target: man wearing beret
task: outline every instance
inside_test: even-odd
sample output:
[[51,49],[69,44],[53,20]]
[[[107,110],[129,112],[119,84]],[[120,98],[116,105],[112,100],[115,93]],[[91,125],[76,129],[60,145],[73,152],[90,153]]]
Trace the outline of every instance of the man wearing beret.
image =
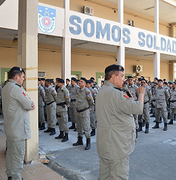
[[21,174],[23,170],[23,165],[25,153],[25,140],[30,138],[31,136],[30,124],[29,117],[29,111],[34,109],[35,107],[34,103],[31,100],[22,86],[23,85],[24,77],[25,73],[23,69],[18,67],[13,67],[9,72],[8,74],[9,78],[9,82],[5,85],[2,91],[2,96],[4,120],[4,128],[7,139],[7,143],[6,166],[6,172],[8,179],[9,180],[21,180]]
[[74,77],[72,77],[71,80],[71,87],[69,93],[70,91],[70,102],[69,111],[71,118],[72,126],[69,127],[69,129],[74,129],[76,132],[76,109],[75,105],[76,101],[76,97],[77,91],[79,87],[76,82],[77,82],[77,79]]
[[134,119],[133,114],[142,114],[143,110],[143,106],[144,98],[145,88],[141,87],[138,88],[138,99],[136,102],[133,97],[132,99],[122,91],[121,91],[124,80],[124,69],[122,66],[113,64],[109,66],[105,69],[105,79],[103,87],[100,90],[97,95],[96,102],[97,129],[97,150],[99,155],[100,161],[99,180],[111,179],[112,180],[127,180],[129,175],[129,155],[133,152],[135,145],[135,141],[136,137]]
[[44,100],[45,96],[45,91],[43,87],[41,85],[41,80],[42,79],[38,78],[38,114],[39,126],[39,130],[44,130],[45,128],[45,123],[44,108],[45,104]]
[[55,133],[56,117],[56,100],[57,94],[55,88],[51,86],[52,80],[50,79],[46,79],[45,82],[45,86],[47,87],[45,95],[45,100],[47,107],[47,121],[48,129],[45,131],[43,132],[47,133],[50,132],[49,136],[50,135],[54,135]]
[[162,79],[159,79],[158,82],[158,87],[156,89],[156,103],[155,112],[156,120],[156,124],[153,128],[152,126],[153,129],[159,128],[159,124],[160,114],[160,112],[162,116],[164,121],[164,127],[163,131],[167,131],[167,105],[166,103],[170,97],[169,92],[163,85],[163,83]]
[[90,137],[90,109],[91,111],[90,107],[93,106],[94,103],[93,98],[89,89],[84,86],[86,86],[86,82],[87,80],[83,77],[81,77],[80,80],[79,85],[80,87],[77,92],[76,97],[76,102],[75,107],[76,105],[77,115],[76,122],[77,124],[78,138],[77,142],[72,145],[74,146],[83,145],[83,139],[82,141],[83,135],[83,131],[85,132],[86,140],[86,145],[85,150],[89,150],[91,146]]
[[70,102],[69,93],[68,89],[64,86],[64,80],[59,78],[57,80],[57,86],[59,87],[57,91],[57,101],[56,99],[57,106],[56,110],[58,121],[60,133],[58,137],[55,137],[55,139],[62,139],[62,142],[64,142],[68,141],[68,131],[69,133],[68,124],[68,109],[67,104],[68,106]]

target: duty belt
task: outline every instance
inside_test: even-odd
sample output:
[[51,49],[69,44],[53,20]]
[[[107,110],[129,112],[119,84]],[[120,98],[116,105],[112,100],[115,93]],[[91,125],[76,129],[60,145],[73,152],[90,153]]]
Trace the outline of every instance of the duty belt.
[[143,103],[145,104],[149,102],[149,101],[145,102]]
[[72,102],[76,101],[76,99],[71,99],[71,103]]
[[82,112],[90,108],[90,107],[80,110],[77,110],[78,113]]
[[46,105],[49,105],[53,103],[54,101],[51,102]]
[[57,103],[57,106],[61,106],[66,105],[66,102],[61,102],[63,103]]

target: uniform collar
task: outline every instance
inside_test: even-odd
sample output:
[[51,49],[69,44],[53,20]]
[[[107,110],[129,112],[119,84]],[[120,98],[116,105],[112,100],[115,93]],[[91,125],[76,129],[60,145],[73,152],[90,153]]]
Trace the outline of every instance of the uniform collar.
[[104,83],[104,85],[110,86],[121,91],[121,89],[117,88],[114,84],[107,80],[105,80]]

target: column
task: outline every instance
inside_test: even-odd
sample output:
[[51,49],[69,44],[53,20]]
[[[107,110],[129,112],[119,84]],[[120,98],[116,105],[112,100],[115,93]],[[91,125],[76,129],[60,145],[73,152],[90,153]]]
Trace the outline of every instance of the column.
[[[159,44],[159,0],[155,0],[155,27],[156,39],[156,43],[158,47]],[[160,51],[157,50],[154,54],[154,69],[153,67],[154,71],[154,77],[160,78]]]
[[27,93],[34,102],[35,104],[35,110],[31,111],[30,112],[30,120],[31,134],[31,138],[27,140],[26,141],[26,149],[25,162],[27,163],[34,159],[36,159],[39,157],[38,148],[38,35],[38,27],[37,23],[38,19],[38,0],[19,0],[18,29],[18,66],[22,67],[25,71],[25,82],[24,86],[27,92]]
[[70,0],[63,0],[64,8],[65,8],[64,17],[64,23],[65,21],[64,28],[64,32],[62,40],[62,55],[61,72],[61,77],[65,80],[67,78],[71,78],[71,38],[69,36],[69,18],[68,14],[70,7]]
[[[123,65],[121,66],[125,67],[125,48],[122,42],[120,40],[120,44],[117,48],[117,64],[119,65]],[[118,0],[118,21],[120,24],[121,29],[122,29],[123,21],[124,17],[123,19],[124,10],[123,3],[124,5],[124,0]]]

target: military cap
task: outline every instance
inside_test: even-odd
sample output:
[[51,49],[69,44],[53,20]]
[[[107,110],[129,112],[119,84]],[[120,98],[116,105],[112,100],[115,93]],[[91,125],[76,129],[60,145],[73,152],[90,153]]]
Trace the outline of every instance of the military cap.
[[172,82],[168,82],[168,84],[174,84]]
[[156,77],[153,79],[158,80],[158,78]]
[[51,83],[54,83],[54,81],[55,80],[51,79]]
[[167,85],[169,83],[166,82],[162,83]]
[[133,78],[133,76],[128,76],[128,78]]
[[125,85],[127,85],[127,82],[124,82]]
[[155,84],[153,85],[158,85],[158,83],[156,82],[152,82]]
[[59,78],[58,78],[57,82],[64,83],[65,83],[63,79]]
[[78,79],[75,81],[79,82],[81,80]]
[[105,68],[105,74],[110,72],[113,71],[124,71],[124,68],[120,65],[113,64]]
[[45,78],[41,78],[42,81],[45,81]]
[[66,80],[70,82],[70,79],[67,78]]
[[86,83],[91,84],[91,81],[89,80],[87,80]]
[[38,81],[41,81],[40,77],[39,79],[38,77]]
[[82,77],[81,76],[80,80],[84,80],[86,82],[87,81],[86,78]]
[[92,77],[89,79],[96,80],[94,79],[96,78]]
[[74,77],[73,77],[70,79],[76,82],[78,80]]
[[143,80],[146,82],[148,81],[144,78],[142,79],[141,78],[141,82]]
[[94,82],[91,78],[90,81],[91,83],[95,83]]
[[21,74],[22,72],[25,73],[23,69],[19,67],[14,66],[14,67],[10,69],[9,73],[11,73],[15,71],[19,71]]
[[158,82],[163,82],[163,80],[162,79],[158,79]]
[[44,81],[48,81],[46,82],[52,83],[51,79],[47,79]]
[[143,79],[139,78],[138,77],[138,81],[141,81]]

